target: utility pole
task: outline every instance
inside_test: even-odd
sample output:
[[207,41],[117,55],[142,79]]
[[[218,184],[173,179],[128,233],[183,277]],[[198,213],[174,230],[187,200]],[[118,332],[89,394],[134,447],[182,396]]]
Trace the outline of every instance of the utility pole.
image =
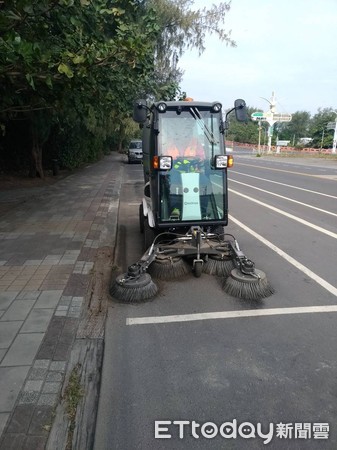
[[276,121],[274,120],[275,108],[276,107],[275,94],[276,93],[272,92],[272,96],[270,100],[269,100],[265,98],[261,97],[269,103],[269,112],[267,120],[268,124],[268,153],[272,152],[271,151],[271,144],[273,132],[273,127]]
[[332,153],[334,154],[336,153],[337,141],[337,113],[335,112],[336,115],[335,122],[329,122],[326,127],[329,130],[334,130],[333,145],[332,149]]
[[[335,127],[334,131],[333,144],[332,153],[336,153],[337,139],[337,117],[336,115]],[[336,112],[335,114],[337,114]]]
[[265,112],[255,112],[251,114],[252,121],[258,121],[259,138],[258,151],[260,154],[261,126],[261,122],[268,122],[268,153],[271,153],[271,144],[273,132],[273,127],[276,122],[289,122],[292,118],[292,114],[280,114],[275,111],[276,104],[275,95],[272,91],[272,96],[270,100],[263,97],[262,98],[268,102],[270,106],[269,111]]

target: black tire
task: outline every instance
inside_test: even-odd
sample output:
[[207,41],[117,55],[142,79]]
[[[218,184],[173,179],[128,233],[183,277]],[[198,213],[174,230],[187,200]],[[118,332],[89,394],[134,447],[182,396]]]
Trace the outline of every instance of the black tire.
[[147,218],[144,218],[144,250],[146,250],[152,245],[154,238],[155,240],[156,233],[154,229],[149,226]]
[[144,223],[145,219],[143,211],[143,204],[140,204],[139,207],[139,221],[140,233],[144,234]]
[[199,278],[201,276],[203,268],[203,266],[202,262],[195,262],[194,265],[193,272],[195,276],[195,277]]

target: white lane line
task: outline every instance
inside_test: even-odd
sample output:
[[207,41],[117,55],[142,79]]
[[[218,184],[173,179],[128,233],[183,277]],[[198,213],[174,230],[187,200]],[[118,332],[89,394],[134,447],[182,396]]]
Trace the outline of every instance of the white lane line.
[[[258,165],[247,164],[241,163],[237,163],[240,165],[248,166],[251,167],[260,168],[273,171],[284,172],[298,175],[303,176],[305,176],[317,178],[324,178],[320,175],[310,174],[311,173],[297,172],[288,170],[273,168],[269,167],[265,167]],[[313,168],[309,167],[307,168],[310,170]],[[302,167],[298,166],[298,168],[302,169]],[[297,168],[297,166],[294,167]]]
[[228,311],[208,313],[200,313],[180,315],[142,317],[126,318],[126,326],[137,325],[167,323],[188,322],[193,321],[221,319],[226,319],[248,317],[258,317],[263,316],[284,315],[298,314],[311,313],[320,313],[337,312],[337,305],[328,305],[324,306],[300,307],[282,308],[278,308],[255,310]]
[[229,219],[261,242],[267,246],[288,262],[294,266],[321,286],[325,289],[332,294],[337,297],[337,288],[332,285],[318,275],[286,253],[278,247],[257,233],[235,218],[229,214]]
[[316,230],[333,238],[337,239],[337,234],[318,226],[311,223],[305,220],[291,214],[265,203],[253,198],[229,188],[228,187],[228,191],[247,199],[251,201],[267,208],[287,217],[300,223]]
[[[146,317],[126,318],[126,325],[135,325],[161,323],[184,322],[200,320],[220,319],[233,318],[261,316],[313,313],[337,312],[337,305],[328,305],[324,306],[299,307],[283,308],[274,308],[270,309],[231,311],[208,313],[203,313],[180,315]],[[326,281],[289,255],[266,239],[229,214],[229,219],[257,239],[291,264],[333,295],[337,297],[337,288]]]
[[251,185],[235,180],[231,179],[230,181],[236,183],[264,192],[269,194],[289,201],[295,203],[302,205],[307,207],[327,214],[332,215],[337,217],[337,214],[308,204],[289,198],[273,192],[259,188],[255,186]]
[[241,175],[245,176],[264,181],[284,186],[299,190],[305,191],[306,192],[315,194],[331,198],[337,199],[337,196],[335,196],[323,193],[316,191],[303,188],[276,181],[263,178],[251,175],[233,170],[231,169],[230,173],[231,172]]

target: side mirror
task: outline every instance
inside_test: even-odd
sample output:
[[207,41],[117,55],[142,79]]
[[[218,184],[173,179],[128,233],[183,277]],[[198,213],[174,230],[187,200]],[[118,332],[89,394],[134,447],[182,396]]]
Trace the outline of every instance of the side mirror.
[[138,123],[143,125],[146,121],[147,117],[147,112],[148,108],[146,104],[146,100],[141,99],[134,101],[133,116],[133,120]]
[[248,120],[247,110],[245,101],[241,99],[236,99],[238,100],[235,100],[234,106],[236,118],[239,122],[247,122]]

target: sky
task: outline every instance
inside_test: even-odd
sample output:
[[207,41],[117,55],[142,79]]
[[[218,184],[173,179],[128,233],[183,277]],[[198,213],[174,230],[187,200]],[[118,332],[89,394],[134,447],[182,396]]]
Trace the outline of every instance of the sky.
[[[230,11],[226,14],[224,28],[231,31],[231,37],[238,46],[234,48],[220,42],[215,36],[207,37],[205,45],[206,51],[199,57],[197,51],[187,51],[180,59],[178,67],[184,71],[183,79],[181,84],[182,90],[195,100],[204,101],[220,101],[225,109],[230,108],[236,98],[244,98],[248,106],[255,107],[261,111],[267,111],[270,107],[268,101],[275,92],[276,102],[276,111],[280,113],[293,113],[297,111],[307,111],[312,115],[316,114],[319,108],[334,108],[337,112],[337,0],[232,0]],[[218,0],[194,0],[193,10],[221,2]]]

